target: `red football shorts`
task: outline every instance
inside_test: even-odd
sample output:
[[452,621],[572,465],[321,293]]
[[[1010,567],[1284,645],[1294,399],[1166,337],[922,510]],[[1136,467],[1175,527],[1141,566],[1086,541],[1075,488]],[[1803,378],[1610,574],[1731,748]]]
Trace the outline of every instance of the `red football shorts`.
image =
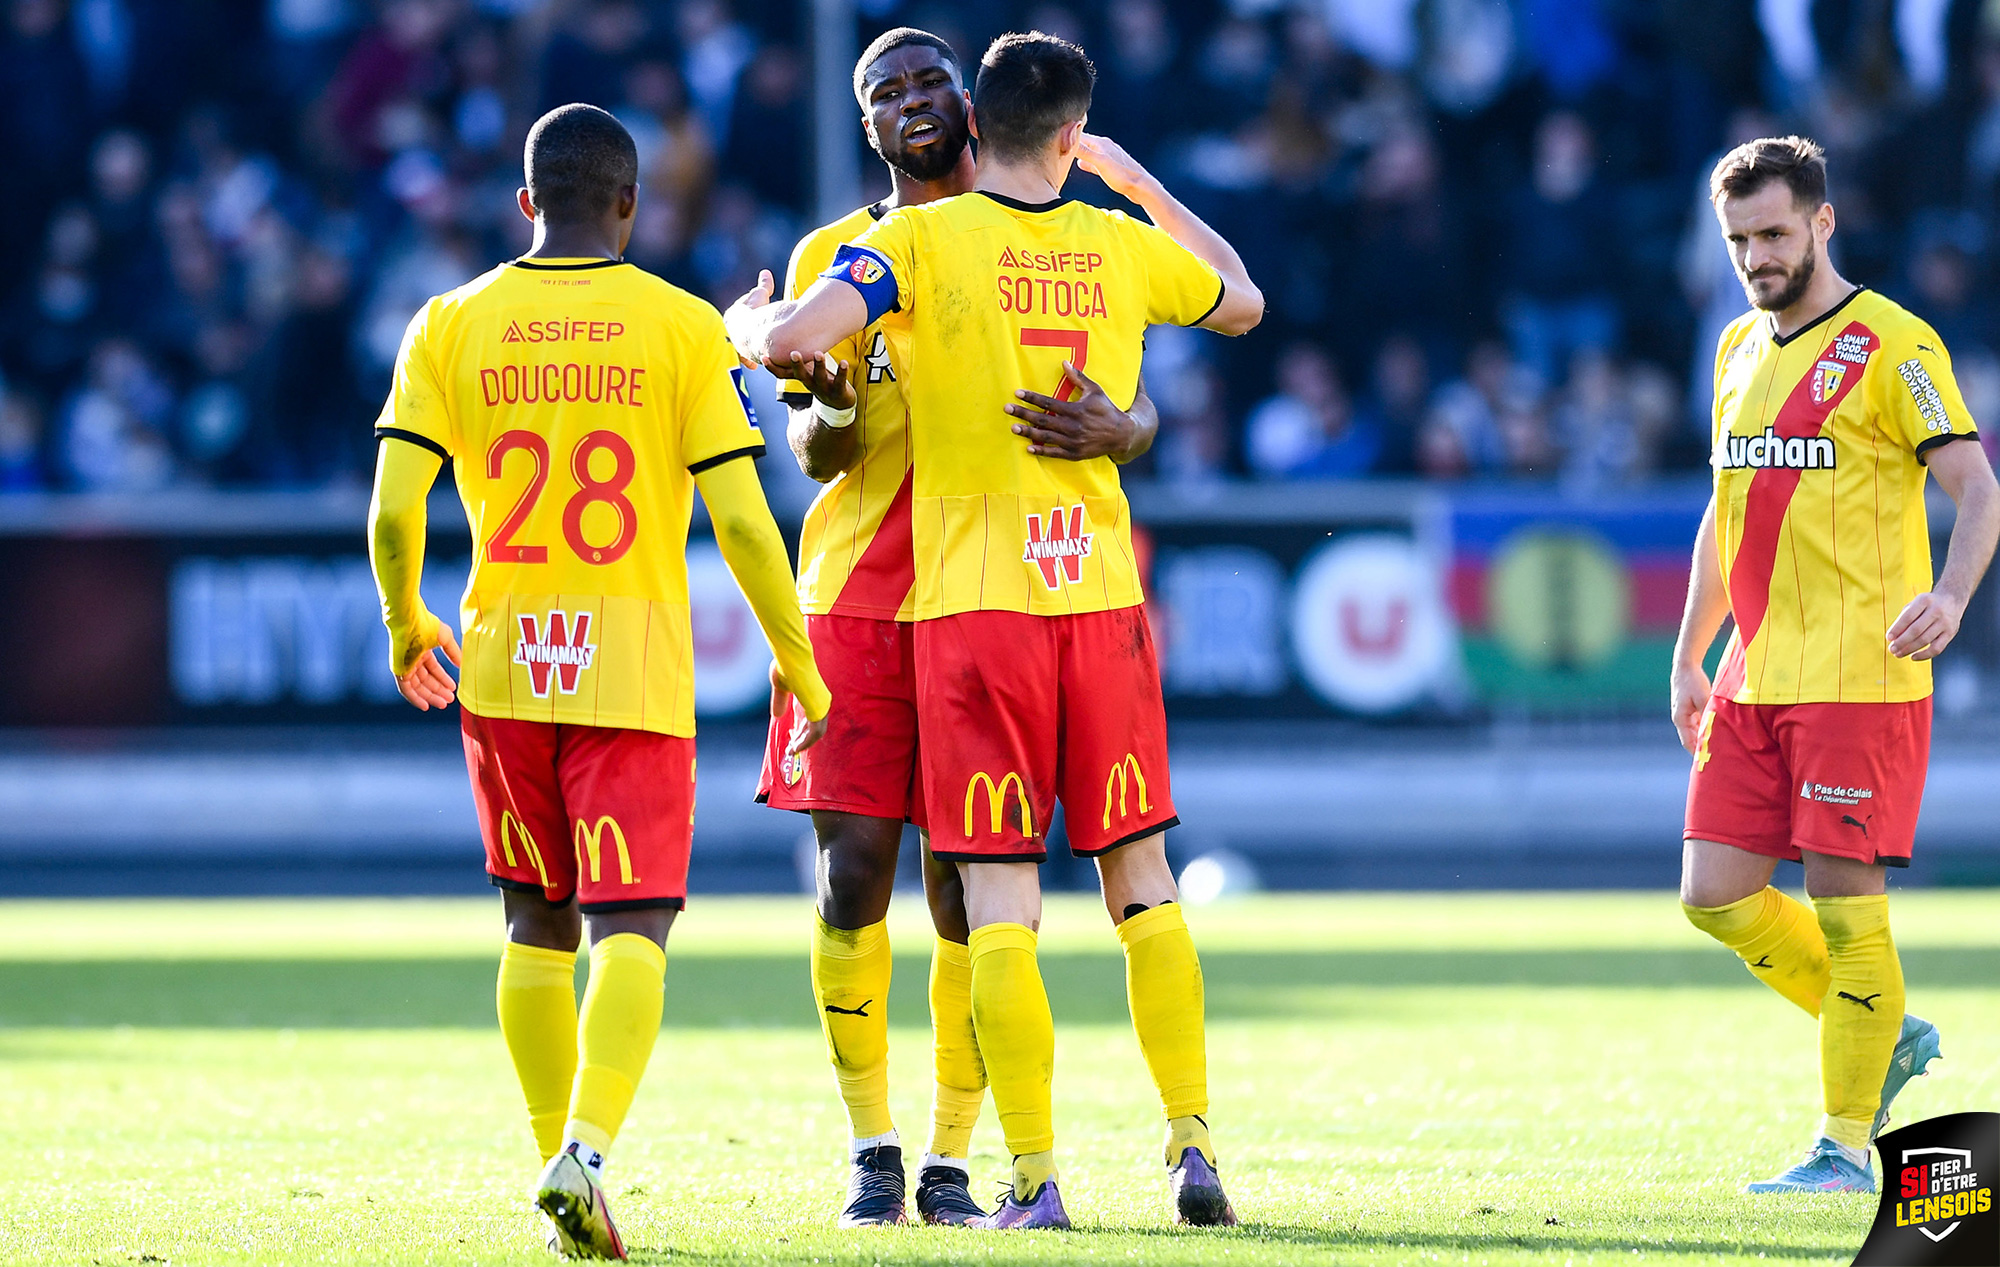
[[553,906],[576,897],[584,913],[685,906],[695,792],[695,740],[638,730],[481,717],[461,708],[462,734],[491,882],[498,887],[541,895]]
[[1170,791],[1165,716],[1155,653],[1143,607],[1050,617],[998,611],[975,611],[916,623],[918,706],[924,740],[922,763],[933,855],[953,861],[1040,861],[1046,857],[1046,835],[1057,801],[1063,805],[1070,849],[1079,856],[1099,855],[1177,824]]
[[1687,802],[1684,838],[1710,840],[1777,858],[1798,860],[1803,851],[1898,867],[1908,866],[1926,778],[1931,724],[1931,700],[1909,702],[1760,705],[1713,699],[1703,717]]
[[786,749],[806,720],[795,700],[784,716],[772,720],[756,799],[778,808],[799,811],[832,811],[925,824],[918,760],[918,725],[911,625],[897,621],[838,615],[807,615],[805,620],[817,664],[835,702],[826,737],[802,754],[788,757]]

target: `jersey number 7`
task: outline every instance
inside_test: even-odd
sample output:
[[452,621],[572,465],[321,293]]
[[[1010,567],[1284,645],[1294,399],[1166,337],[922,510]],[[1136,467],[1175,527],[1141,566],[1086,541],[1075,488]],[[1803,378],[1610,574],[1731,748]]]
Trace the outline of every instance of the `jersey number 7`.
[[[569,470],[579,489],[563,507],[563,536],[573,553],[584,563],[611,564],[626,555],[636,536],[638,527],[636,508],[624,493],[636,475],[636,457],[627,439],[615,432],[599,429],[584,436],[572,451]],[[530,515],[548,482],[550,455],[546,439],[535,432],[517,429],[501,433],[487,451],[486,477],[500,480],[507,454],[517,450],[530,454],[535,464],[530,482],[485,546],[486,560],[497,563],[543,564],[549,560],[546,545],[515,543],[513,539]],[[584,510],[594,502],[610,506],[619,518],[619,533],[610,544],[592,546],[581,532]],[[615,462],[608,478],[598,481],[590,471],[591,458],[600,451],[610,452]]]
[[[1023,328],[1020,332],[1020,343],[1027,347],[1044,347],[1067,348],[1072,354],[1067,358],[1079,372],[1083,370],[1087,361],[1089,334],[1088,330],[1041,328]],[[1065,374],[1053,396],[1057,401],[1069,401],[1075,397],[1074,383]]]

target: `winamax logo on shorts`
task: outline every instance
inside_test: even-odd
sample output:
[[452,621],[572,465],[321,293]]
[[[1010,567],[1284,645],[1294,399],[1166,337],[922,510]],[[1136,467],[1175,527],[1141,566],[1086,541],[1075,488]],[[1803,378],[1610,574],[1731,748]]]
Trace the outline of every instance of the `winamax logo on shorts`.
[[1878,1137],[1876,1144],[1882,1163],[1881,1205],[1873,1225],[1853,1263],[1860,1267],[2000,1267],[2000,1211],[1994,1210],[1993,1185],[2000,1172],[2000,1113],[1969,1112],[1928,1119]]

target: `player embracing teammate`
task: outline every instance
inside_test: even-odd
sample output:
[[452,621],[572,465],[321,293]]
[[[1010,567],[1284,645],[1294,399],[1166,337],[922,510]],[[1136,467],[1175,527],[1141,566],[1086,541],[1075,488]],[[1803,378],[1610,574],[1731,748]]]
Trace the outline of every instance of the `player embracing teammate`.
[[[888,999],[893,961],[885,923],[905,821],[925,827],[912,622],[915,597],[911,445],[902,380],[909,370],[909,315],[887,313],[819,359],[795,358],[779,386],[791,413],[789,440],[804,472],[827,485],[801,526],[799,597],[818,662],[840,706],[824,741],[807,754],[790,750],[807,717],[796,702],[778,699],[758,798],[777,807],[811,814],[818,847],[816,916],[811,961],[814,998],[851,1128],[849,1188],[838,1222],[843,1226],[895,1224],[906,1220],[903,1151],[888,1107]],[[857,60],[853,85],[866,135],[891,172],[892,195],[809,233],[794,250],[784,293],[794,299],[831,263],[837,250],[895,209],[967,193],[975,183],[965,95],[958,55],[934,34],[902,27],[881,34]],[[987,1082],[973,1030],[968,932],[957,871],[924,851],[924,877],[936,932],[929,986],[936,1072],[930,1140],[918,1174],[917,1212],[928,1223],[964,1224],[985,1213],[969,1194],[967,1155]],[[1079,370],[1072,401],[1027,392],[1025,398],[1051,411],[1019,426],[1033,451],[1060,458],[1130,460],[1149,447],[1158,420],[1142,389],[1128,416]]]
[[[1824,1118],[1805,1160],[1749,1191],[1875,1191],[1867,1154],[1896,1094],[1940,1052],[1936,1026],[1906,1012],[1903,976],[1889,926],[1885,868],[1908,866],[1928,764],[1932,660],[1952,642],[2000,534],[2000,495],[1936,332],[1894,302],[1842,279],[1825,256],[1835,225],[1822,150],[1811,141],[1789,136],[1752,141],[1726,154],[1711,177],[1712,202],[1753,310],[1728,328],[1717,347],[1712,500],[1700,526],[1672,677],[1672,718],[1694,760],[1686,813],[1682,899],[1689,920],[1737,953],[1757,978],[1817,1019]],[[1927,470],[1958,506],[1946,563],[1934,585],[1924,495]],[[1810,908],[1769,885],[1778,859],[1802,860]],[[1702,663],[1726,613],[1736,626],[1712,686]]]
[[[1114,402],[1134,399],[1146,325],[1164,322],[1242,334],[1259,322],[1263,301],[1233,249],[1112,143],[1084,132],[1095,73],[1080,47],[1033,32],[1000,37],[983,56],[970,123],[981,147],[974,193],[892,211],[836,252],[829,269],[799,298],[770,304],[767,286],[744,297],[726,316],[739,354],[794,377],[891,313],[909,320],[907,360],[899,369],[908,414],[914,583],[913,659],[923,795],[935,858],[957,864],[969,928],[969,990],[975,1038],[1014,1164],[1009,1194],[982,1227],[1067,1227],[1058,1186],[1052,1106],[1053,1024],[1036,957],[1040,864],[1052,811],[1062,803],[1072,852],[1096,859],[1107,907],[1125,951],[1131,1015],[1168,1122],[1165,1159],[1179,1219],[1204,1225],[1233,1222],[1209,1137],[1201,973],[1164,852],[1164,831],[1174,824],[1160,685],[1132,543],[1130,517],[1113,460],[1051,461],[1022,443],[1007,419],[1023,383],[1044,385],[1059,402],[1077,394],[1069,370],[1088,371]],[[1153,225],[1062,199],[1060,188],[1077,162],[1145,209]]]

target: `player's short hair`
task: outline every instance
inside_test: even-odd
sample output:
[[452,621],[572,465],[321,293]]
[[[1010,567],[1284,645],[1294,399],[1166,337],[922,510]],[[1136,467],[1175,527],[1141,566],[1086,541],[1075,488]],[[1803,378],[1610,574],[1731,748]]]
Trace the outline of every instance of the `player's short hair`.
[[1096,73],[1093,64],[1079,45],[1039,31],[1004,34],[993,41],[982,58],[974,96],[981,154],[1021,160],[1039,154],[1066,125],[1088,115]]
[[946,40],[932,33],[908,26],[902,26],[883,32],[862,53],[855,66],[853,77],[853,90],[856,98],[865,108],[867,103],[864,88],[865,73],[880,59],[895,50],[912,45],[936,49],[959,76],[963,78],[962,64],[955,51]]
[[1711,176],[1711,202],[1724,196],[1743,197],[1755,194],[1771,182],[1781,180],[1790,188],[1796,207],[1810,215],[1827,201],[1827,163],[1824,149],[1813,140],[1795,135],[1755,139],[1728,152],[1717,164]]
[[546,222],[584,222],[602,215],[613,205],[620,188],[637,184],[638,164],[635,142],[625,127],[611,113],[591,105],[573,102],[545,113],[530,129],[525,145],[524,171],[531,202]]

